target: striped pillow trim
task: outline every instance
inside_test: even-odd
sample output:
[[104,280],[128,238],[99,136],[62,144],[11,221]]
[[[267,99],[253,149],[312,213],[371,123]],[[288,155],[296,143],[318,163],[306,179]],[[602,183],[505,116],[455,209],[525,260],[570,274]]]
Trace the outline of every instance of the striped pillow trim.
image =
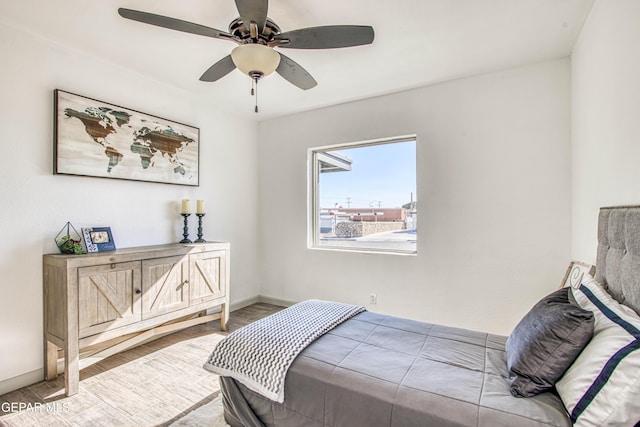
[[592,303],[609,319],[624,329],[636,339],[619,350],[608,360],[599,374],[587,391],[576,404],[570,415],[571,420],[574,424],[578,417],[583,413],[599,392],[603,389],[607,382],[623,359],[634,351],[640,349],[640,331],[628,322],[623,319],[601,301],[586,286],[582,285],[579,288]]
[[636,339],[640,339],[640,330],[622,318],[612,310],[595,295],[587,286],[581,285],[579,289],[583,292],[596,307],[607,317],[613,322],[619,325],[627,331],[631,335]]

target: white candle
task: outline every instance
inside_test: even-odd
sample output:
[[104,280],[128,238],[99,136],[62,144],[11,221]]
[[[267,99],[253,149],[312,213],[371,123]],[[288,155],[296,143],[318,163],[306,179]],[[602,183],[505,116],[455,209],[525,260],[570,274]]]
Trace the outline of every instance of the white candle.
[[190,212],[190,200],[188,199],[183,199],[182,202],[182,209],[181,213],[185,214],[189,214]]
[[196,213],[199,214],[204,214],[204,200],[197,200],[197,206]]

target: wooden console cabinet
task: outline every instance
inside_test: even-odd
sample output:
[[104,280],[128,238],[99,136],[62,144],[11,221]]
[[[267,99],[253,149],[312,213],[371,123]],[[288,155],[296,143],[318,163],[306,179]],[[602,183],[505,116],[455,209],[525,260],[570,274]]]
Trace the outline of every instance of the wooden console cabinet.
[[[67,396],[77,393],[80,369],[125,349],[143,342],[155,336],[213,320],[220,319],[221,330],[225,330],[229,312],[229,243],[213,242],[200,244],[173,244],[120,249],[113,251],[80,255],[43,255],[44,301],[45,379],[50,380],[58,376],[58,349],[64,352],[65,390]],[[220,312],[212,313],[207,310],[220,306]]]

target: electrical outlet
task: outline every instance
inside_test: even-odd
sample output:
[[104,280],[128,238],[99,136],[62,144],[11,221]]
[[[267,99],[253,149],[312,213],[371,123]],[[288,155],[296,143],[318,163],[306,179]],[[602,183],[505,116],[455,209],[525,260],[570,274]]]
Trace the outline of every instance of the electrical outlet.
[[369,295],[369,303],[373,305],[377,304],[377,295],[372,293],[372,294]]

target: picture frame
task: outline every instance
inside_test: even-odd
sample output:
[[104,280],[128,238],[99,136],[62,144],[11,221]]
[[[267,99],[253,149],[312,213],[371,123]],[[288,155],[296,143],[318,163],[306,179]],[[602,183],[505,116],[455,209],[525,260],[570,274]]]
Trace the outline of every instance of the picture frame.
[[192,186],[199,186],[199,129],[195,127],[61,90],[54,89],[54,174],[120,179]]
[[572,261],[569,265],[567,269],[560,285],[560,288],[567,287],[576,287],[580,285],[585,274],[587,273],[594,277],[595,273],[595,266],[585,263],[578,261]]
[[115,244],[110,227],[93,227],[89,228],[83,228],[81,229],[87,252],[87,253],[109,251],[116,249]]

